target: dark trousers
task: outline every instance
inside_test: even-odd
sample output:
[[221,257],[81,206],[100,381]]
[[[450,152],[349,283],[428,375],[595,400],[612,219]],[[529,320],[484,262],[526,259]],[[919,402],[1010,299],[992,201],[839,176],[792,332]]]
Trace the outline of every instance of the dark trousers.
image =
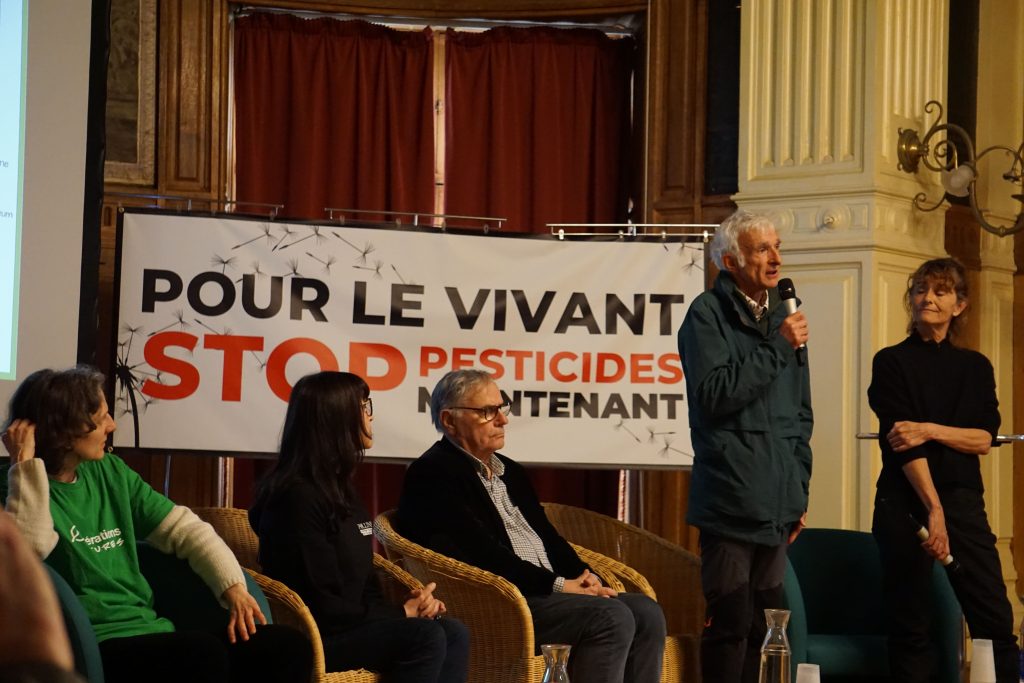
[[327,671],[339,671],[362,668],[380,673],[385,683],[464,683],[468,677],[469,631],[461,622],[454,619],[395,618],[369,621],[347,631],[323,638]]
[[662,668],[666,631],[665,619],[660,606],[648,597],[634,593],[621,593],[615,598],[566,593],[554,593],[547,596],[526,597],[533,619],[536,645],[562,643],[571,645],[569,664],[569,680],[593,683],[659,683]]
[[181,631],[108,639],[99,644],[106,683],[179,683],[186,680],[195,683],[308,683],[312,670],[312,650],[309,641],[298,631],[282,625],[263,625],[246,641],[229,644],[226,632],[217,634],[201,631]]
[[760,665],[760,649],[767,630],[763,609],[783,607],[782,586],[787,545],[768,546],[731,539],[702,531],[700,535],[702,589],[706,600],[706,620],[701,643],[701,660],[702,680],[711,683],[757,683]]
[[[907,511],[923,524],[928,518],[918,500],[899,502],[889,497],[888,506],[875,508],[873,530],[882,561],[884,598],[887,609],[889,661],[893,680],[911,683],[928,680],[934,667],[930,641],[930,609],[933,560],[921,547],[906,516]],[[988,524],[981,492],[965,489],[954,489],[940,492],[952,556],[960,563],[961,569],[949,577],[967,622],[972,638],[992,640],[997,681],[1001,683],[1016,683],[1018,679],[1018,654],[1011,606],[1007,597],[994,535]]]

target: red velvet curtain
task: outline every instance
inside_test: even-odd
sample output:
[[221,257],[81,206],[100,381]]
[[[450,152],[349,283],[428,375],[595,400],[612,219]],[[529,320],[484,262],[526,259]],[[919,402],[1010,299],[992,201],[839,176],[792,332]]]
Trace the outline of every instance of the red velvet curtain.
[[[630,39],[612,40],[599,31],[501,27],[478,34],[447,32],[446,187],[447,213],[508,218],[503,230],[547,233],[546,223],[625,222],[628,215],[631,126],[631,81],[635,60],[635,42]],[[589,508],[615,517],[618,511],[619,471],[530,467],[531,478],[540,499]]]
[[[283,216],[315,220],[325,219],[324,207],[433,213],[434,207],[433,74],[431,32],[398,31],[360,21],[343,22],[328,18],[308,20],[286,15],[256,13],[236,20],[234,55],[236,197],[241,201],[284,203]],[[368,465],[360,468],[357,487],[372,514],[396,506],[404,470],[402,465]],[[269,467],[271,461],[237,461],[234,504],[242,508],[251,504],[252,486]],[[385,220],[381,215],[358,215],[359,220]]]
[[317,220],[325,218],[324,207],[432,212],[434,199],[431,32],[398,31],[360,21],[343,22],[327,18],[310,20],[287,15],[256,13],[238,19],[235,25],[234,70],[237,200],[242,201],[284,203],[284,216]]
[[636,44],[631,39],[612,40],[599,31],[501,27],[481,33],[459,33],[449,30],[447,37],[447,74],[446,209],[447,213],[506,217],[509,229],[547,233],[546,222],[625,222],[628,210],[631,79]]

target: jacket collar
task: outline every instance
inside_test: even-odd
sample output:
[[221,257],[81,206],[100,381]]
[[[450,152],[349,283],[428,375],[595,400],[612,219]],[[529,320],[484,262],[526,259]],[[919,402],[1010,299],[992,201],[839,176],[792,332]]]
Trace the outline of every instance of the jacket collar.
[[[741,323],[747,327],[756,330],[760,329],[754,317],[737,286],[735,279],[728,271],[723,270],[719,272],[712,289],[725,305],[735,311]],[[781,300],[777,288],[768,288],[768,318],[773,324],[780,307]]]

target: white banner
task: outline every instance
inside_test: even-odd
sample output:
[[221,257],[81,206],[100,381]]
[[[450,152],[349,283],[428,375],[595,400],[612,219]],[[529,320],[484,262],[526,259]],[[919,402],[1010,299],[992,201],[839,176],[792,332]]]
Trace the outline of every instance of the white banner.
[[703,247],[693,243],[559,240],[548,237],[465,234],[427,230],[345,227],[131,212],[123,214],[119,277],[115,446],[136,446],[143,448],[275,453],[291,386],[303,375],[323,369],[349,370],[367,379],[374,403],[374,457],[414,459],[438,438],[429,419],[429,393],[446,371],[469,366],[488,370],[513,404],[504,452],[518,461],[613,467],[688,466],[692,462],[683,377],[675,338],[689,302],[704,289]]

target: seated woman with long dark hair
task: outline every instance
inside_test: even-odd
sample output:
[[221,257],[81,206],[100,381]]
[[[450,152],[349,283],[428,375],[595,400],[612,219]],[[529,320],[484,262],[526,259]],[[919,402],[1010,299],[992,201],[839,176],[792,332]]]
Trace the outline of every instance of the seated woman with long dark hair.
[[333,671],[362,668],[380,672],[387,683],[461,683],[467,678],[468,632],[459,621],[438,618],[445,612],[444,604],[433,597],[434,583],[411,593],[402,606],[387,603],[372,567],[372,523],[353,487],[353,477],[366,449],[372,446],[372,405],[367,384],[358,376],[343,372],[319,372],[300,379],[292,390],[285,419],[277,465],[261,482],[249,519],[260,540],[260,561],[264,572],[295,590],[309,607],[322,635],[327,669]]
[[[92,368],[82,367],[61,371],[40,370],[27,377],[13,394],[2,440],[12,459],[6,508],[36,553],[65,578],[79,598],[95,630],[107,683],[126,681],[272,681],[305,682],[310,677],[312,653],[309,644],[299,632],[283,626],[256,626],[267,623],[254,598],[247,592],[243,571],[225,543],[189,509],[177,505],[151,488],[119,458],[103,451],[108,437],[116,428],[103,394],[104,376]],[[154,595],[139,567],[136,541],[144,539],[161,551],[186,559],[231,615],[226,633],[180,631],[154,611]]]

